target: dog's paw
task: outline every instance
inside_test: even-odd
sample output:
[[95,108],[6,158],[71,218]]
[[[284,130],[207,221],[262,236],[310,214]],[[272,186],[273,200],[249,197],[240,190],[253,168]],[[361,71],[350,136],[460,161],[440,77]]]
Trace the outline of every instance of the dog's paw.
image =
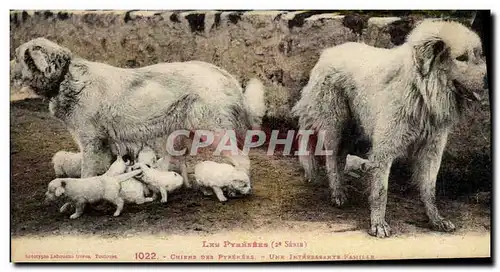
[[76,219],[80,217],[82,215],[78,214],[75,213],[73,214],[68,218],[72,219]]
[[160,202],[163,203],[167,203],[167,199],[161,199]]
[[120,214],[120,212],[118,211],[113,214],[114,217],[118,217]]
[[331,200],[333,205],[337,207],[340,207],[344,205],[347,199],[347,197],[344,191],[342,190],[335,190],[337,191],[332,191],[331,196]]
[[229,200],[225,197],[221,198],[223,197],[219,198],[219,201],[223,203],[228,201]]
[[391,234],[391,230],[389,225],[385,220],[377,224],[373,224],[370,228],[368,232],[369,235],[374,236],[380,238],[385,238],[390,236]]
[[438,231],[445,232],[452,232],[456,230],[456,228],[455,226],[450,220],[446,219],[441,219],[443,220],[439,220],[432,222],[431,223],[433,229]]

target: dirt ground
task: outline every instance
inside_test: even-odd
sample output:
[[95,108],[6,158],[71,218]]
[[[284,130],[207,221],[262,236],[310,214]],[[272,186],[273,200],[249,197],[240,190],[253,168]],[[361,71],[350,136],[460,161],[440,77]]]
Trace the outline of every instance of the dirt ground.
[[[226,203],[220,203],[213,197],[204,196],[200,193],[186,190],[171,194],[167,205],[158,202],[142,205],[126,205],[123,214],[117,218],[112,217],[114,206],[102,205],[94,209],[88,208],[83,216],[77,220],[69,220],[69,214],[59,214],[57,204],[43,205],[44,194],[48,182],[55,177],[50,162],[52,155],[59,150],[76,150],[76,146],[61,123],[49,116],[47,104],[38,99],[26,99],[11,103],[11,236],[16,237],[25,236],[78,235],[95,235],[101,237],[117,237],[142,235],[154,235],[160,233],[177,234],[211,234],[227,231],[287,230],[295,228],[336,232],[348,232],[368,229],[369,213],[364,185],[354,183],[350,188],[350,200],[344,208],[340,209],[330,206],[328,189],[323,185],[305,183],[296,158],[283,156],[267,156],[264,150],[256,150],[251,154],[252,166],[251,173],[254,189],[252,196],[231,200]],[[394,236],[414,236],[431,234],[426,217],[415,190],[402,190],[398,182],[391,182],[387,212],[387,218],[393,229]],[[452,220],[458,228],[457,235],[462,235],[468,232],[490,233],[490,203],[481,203],[468,196],[449,198],[438,196],[438,201],[442,214]]]

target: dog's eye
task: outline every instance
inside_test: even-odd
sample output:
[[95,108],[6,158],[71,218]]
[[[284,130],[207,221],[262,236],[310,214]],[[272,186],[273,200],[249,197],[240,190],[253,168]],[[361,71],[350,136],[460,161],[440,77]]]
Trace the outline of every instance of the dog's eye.
[[484,55],[481,48],[475,48],[474,51],[474,56],[478,57],[476,58],[480,58],[484,57]]
[[468,54],[466,53],[464,54],[463,54],[460,56],[456,58],[456,60],[464,62],[468,61]]

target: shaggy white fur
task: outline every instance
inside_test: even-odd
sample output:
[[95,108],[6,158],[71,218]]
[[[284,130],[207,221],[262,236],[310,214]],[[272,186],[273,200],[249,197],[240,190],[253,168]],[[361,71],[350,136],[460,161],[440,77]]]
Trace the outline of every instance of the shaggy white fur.
[[224,196],[223,189],[227,190],[230,195],[233,196],[238,193],[244,195],[251,193],[251,184],[249,176],[245,170],[236,168],[232,165],[210,161],[203,161],[195,165],[195,181],[205,194],[210,193],[205,189],[211,188],[221,202],[227,201],[227,198]]
[[[308,84],[303,88],[300,99],[291,111],[299,120],[299,129],[325,132],[325,149],[333,152],[325,158],[332,203],[340,207],[346,200],[341,172],[344,168],[346,156],[359,136],[371,142],[371,149],[367,157],[374,166],[370,170],[370,225],[369,234],[379,237],[390,236],[390,225],[385,221],[388,181],[392,162],[401,157],[413,158],[413,180],[419,187],[422,201],[432,227],[441,231],[455,231],[454,224],[441,216],[435,203],[435,185],[449,131],[460,116],[469,101],[479,100],[484,92],[485,86],[486,66],[479,37],[461,23],[447,21],[423,20],[407,37],[407,42],[391,49],[376,48],[362,43],[348,43],[325,49],[311,72]],[[317,180],[317,164],[314,155],[305,155],[298,157],[308,180]],[[312,149],[305,136],[299,140],[299,149]]]
[[52,157],[52,162],[56,177],[60,178],[61,177],[79,178],[81,175],[81,170],[82,154],[73,152],[63,151],[59,151]]
[[142,174],[138,178],[148,185],[148,188],[152,190],[154,194],[153,199],[155,198],[157,192],[160,192],[161,196],[161,202],[166,204],[168,197],[167,193],[171,192],[183,186],[183,180],[182,176],[175,172],[171,171],[162,171],[154,169],[150,167],[143,163],[138,163],[133,166],[133,169],[139,168],[142,170]]
[[[245,131],[251,127],[253,122],[252,109],[258,108],[248,104],[244,96],[251,97],[248,89],[245,94],[237,79],[226,71],[209,63],[198,61],[164,63],[133,69],[125,69],[83,59],[73,54],[70,50],[44,38],[36,38],[21,45],[15,50],[16,56],[12,64],[11,75],[12,80],[20,79],[23,86],[28,86],[41,96],[49,100],[49,112],[64,123],[82,151],[82,177],[89,177],[104,173],[112,161],[113,153],[109,144],[113,142],[123,145],[135,157],[143,145],[153,146],[155,141],[181,129],[190,130],[204,129],[212,131],[229,130]],[[166,147],[162,150],[154,150],[163,157],[168,156]],[[184,166],[182,176],[188,177]],[[232,154],[222,154],[230,159]],[[264,105],[264,100],[256,102]]]

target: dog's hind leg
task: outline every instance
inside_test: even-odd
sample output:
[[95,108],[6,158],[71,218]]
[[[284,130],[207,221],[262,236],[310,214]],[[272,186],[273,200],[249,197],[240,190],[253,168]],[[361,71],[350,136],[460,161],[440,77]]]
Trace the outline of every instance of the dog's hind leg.
[[447,132],[445,132],[435,136],[434,138],[429,140],[422,149],[418,151],[413,167],[412,181],[417,184],[420,192],[420,198],[423,203],[432,228],[444,232],[451,232],[455,230],[454,224],[450,221],[442,217],[439,212],[435,202],[435,185],[441,162],[442,154],[446,144]]
[[346,202],[346,197],[345,190],[343,184],[343,171],[345,164],[347,154],[346,149],[341,146],[342,129],[339,125],[338,128],[329,130],[325,132],[325,149],[333,154],[325,156],[325,164],[327,172],[329,183],[329,187],[331,191],[331,200],[334,205],[338,207],[342,206]]
[[227,200],[227,199],[224,195],[222,189],[219,187],[212,187],[213,190],[217,197],[220,202],[226,202]]
[[117,207],[117,208],[114,214],[112,215],[115,217],[119,216],[121,213],[123,209],[124,205],[124,200],[121,198],[119,197],[115,199],[114,202]]

